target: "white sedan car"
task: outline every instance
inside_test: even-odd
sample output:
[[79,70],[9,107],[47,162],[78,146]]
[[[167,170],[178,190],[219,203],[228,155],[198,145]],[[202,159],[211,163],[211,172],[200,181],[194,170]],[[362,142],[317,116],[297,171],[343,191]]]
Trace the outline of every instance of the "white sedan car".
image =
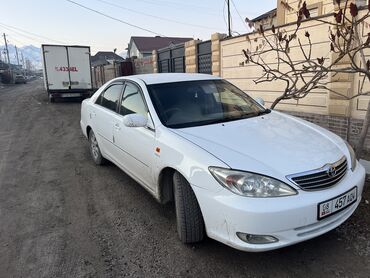
[[116,78],[105,84],[89,99],[83,101],[81,109],[81,127],[84,134],[89,140],[92,158],[96,164],[102,164],[107,160],[111,161],[133,178],[162,203],[175,202],[178,235],[183,243],[201,242],[205,235],[240,250],[249,251],[265,251],[297,243],[320,235],[334,229],[350,217],[360,203],[364,184],[365,172],[363,167],[357,162],[352,148],[341,138],[326,130],[303,120],[278,112],[267,109],[236,87],[219,77],[197,74],[150,74]]

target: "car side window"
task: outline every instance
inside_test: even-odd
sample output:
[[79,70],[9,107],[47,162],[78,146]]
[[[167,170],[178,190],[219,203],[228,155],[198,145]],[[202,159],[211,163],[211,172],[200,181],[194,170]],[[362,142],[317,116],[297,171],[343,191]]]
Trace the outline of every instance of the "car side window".
[[95,102],[95,104],[97,104],[101,105],[102,100],[104,92],[105,91],[101,92],[100,94],[97,98]]
[[[116,111],[117,105],[119,101],[120,95],[122,91],[123,87],[124,86],[120,84],[116,84],[109,87],[101,94],[97,100],[97,103],[104,107],[113,111]],[[99,98],[101,98],[100,103],[99,102]]]
[[135,85],[131,83],[127,83],[126,87],[125,88],[121,102],[120,113],[122,115],[126,115],[135,113],[140,114],[146,116],[148,111],[146,107],[145,103],[140,92],[140,89]]

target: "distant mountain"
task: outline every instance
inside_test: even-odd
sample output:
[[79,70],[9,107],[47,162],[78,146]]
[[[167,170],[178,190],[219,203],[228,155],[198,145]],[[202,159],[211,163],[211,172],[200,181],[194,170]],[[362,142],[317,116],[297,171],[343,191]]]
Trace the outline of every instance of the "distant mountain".
[[[22,54],[20,53],[23,53],[24,60],[29,59],[34,67],[37,69],[41,69],[42,67],[41,49],[35,46],[31,45],[26,45],[28,46],[18,47],[18,51],[19,61],[21,64],[21,60]],[[15,46],[11,44],[8,44],[9,54],[10,60],[12,64],[17,64]],[[4,62],[4,51],[5,47],[4,45],[0,45],[0,49],[2,53],[1,57]]]

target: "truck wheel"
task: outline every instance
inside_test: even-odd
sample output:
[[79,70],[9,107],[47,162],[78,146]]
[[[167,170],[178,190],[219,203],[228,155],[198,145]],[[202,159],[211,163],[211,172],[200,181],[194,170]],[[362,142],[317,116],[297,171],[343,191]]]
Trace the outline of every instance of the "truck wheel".
[[98,165],[102,165],[105,164],[106,160],[102,155],[99,148],[97,140],[93,131],[91,130],[90,129],[89,136],[90,148],[90,152],[94,162]]
[[175,203],[176,211],[177,229],[180,240],[184,243],[193,243],[198,242],[203,240],[204,236],[204,222],[200,208],[198,202],[194,193],[190,185],[180,173],[176,172],[173,177]]

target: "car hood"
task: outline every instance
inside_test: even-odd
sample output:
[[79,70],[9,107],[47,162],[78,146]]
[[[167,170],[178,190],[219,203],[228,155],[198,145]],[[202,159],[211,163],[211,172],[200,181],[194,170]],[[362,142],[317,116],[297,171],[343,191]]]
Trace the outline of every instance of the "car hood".
[[265,174],[276,177],[283,178],[287,175],[320,168],[326,164],[336,162],[344,155],[343,150],[344,142],[337,136],[319,127],[300,119],[277,112],[272,112],[265,115],[236,121],[189,128],[177,129],[172,130],[179,135],[197,145],[211,154],[221,160],[231,168]]

